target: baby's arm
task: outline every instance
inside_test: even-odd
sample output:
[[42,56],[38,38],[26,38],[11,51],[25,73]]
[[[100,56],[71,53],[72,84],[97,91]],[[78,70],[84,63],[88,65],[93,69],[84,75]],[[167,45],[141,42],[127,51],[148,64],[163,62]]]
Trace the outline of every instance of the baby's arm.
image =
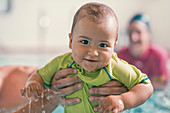
[[38,96],[42,96],[41,95],[44,90],[44,83],[41,77],[38,73],[34,72],[28,79],[26,83],[26,84],[25,88],[21,89],[20,91],[22,96],[25,96],[29,98],[30,97],[34,97],[32,98],[38,99]]
[[111,95],[107,97],[100,103],[99,108],[99,112],[102,113],[107,113],[111,111],[114,113],[118,113],[117,112],[133,108],[138,106],[142,104],[149,99],[149,98],[153,92],[153,88],[151,83],[146,84],[140,83],[142,84],[138,84],[134,86],[127,92],[120,95]]

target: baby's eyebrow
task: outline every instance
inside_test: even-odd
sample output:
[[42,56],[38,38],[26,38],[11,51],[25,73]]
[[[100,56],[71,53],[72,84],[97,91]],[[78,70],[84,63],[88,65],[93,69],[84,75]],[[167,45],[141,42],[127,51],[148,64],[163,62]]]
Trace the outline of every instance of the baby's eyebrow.
[[[84,38],[90,40],[91,40],[91,38],[86,36],[79,36],[80,38]],[[110,42],[106,40],[99,40],[99,42],[103,42],[108,43]]]
[[78,37],[84,38],[90,40],[92,39],[86,36],[80,36]]
[[104,42],[108,43],[108,41],[104,40],[99,40],[100,42]]

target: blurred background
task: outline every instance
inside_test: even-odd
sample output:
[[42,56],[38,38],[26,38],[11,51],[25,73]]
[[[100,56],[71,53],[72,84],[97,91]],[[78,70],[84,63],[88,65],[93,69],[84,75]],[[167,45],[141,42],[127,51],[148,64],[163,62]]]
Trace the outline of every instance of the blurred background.
[[[42,60],[45,60],[50,58],[61,53],[70,51],[68,47],[68,33],[70,32],[73,18],[73,16],[79,7],[83,4],[92,0],[46,0],[0,0],[0,65],[13,64],[39,65],[43,64]],[[168,13],[170,9],[169,4],[170,4],[170,0],[93,0],[94,1],[101,2],[111,7],[115,12],[118,18],[119,24],[119,39],[117,49],[124,45],[128,44],[128,40],[126,30],[129,20],[134,14],[138,13],[143,12],[149,15],[151,20],[152,34],[153,35],[152,40],[153,42],[162,46],[170,52],[170,43],[169,45],[170,37],[170,21],[170,13]]]
[[[73,22],[73,17],[78,8],[84,4],[92,0],[0,0],[0,66],[7,65],[33,65],[40,66],[42,65],[57,55],[70,51],[68,44],[69,39],[68,35],[71,30],[72,20]],[[169,4],[170,4],[170,0],[93,0],[94,1],[101,2],[111,7],[115,12],[117,16],[119,23],[119,34],[118,43],[115,49],[115,51],[123,46],[128,45],[127,26],[131,17],[137,13],[145,13],[150,16],[150,20],[152,31],[152,42],[166,48],[170,55],[170,12],[169,14],[170,9]],[[153,99],[149,100],[148,103],[143,105],[144,109],[140,108],[138,113],[142,113],[142,111],[149,113],[153,112],[158,113],[169,113],[170,97],[170,89],[167,89],[163,92],[159,92],[154,94]],[[170,59],[168,62],[168,68],[170,71]],[[0,108],[0,113],[4,111]],[[168,87],[170,88],[170,81]]]

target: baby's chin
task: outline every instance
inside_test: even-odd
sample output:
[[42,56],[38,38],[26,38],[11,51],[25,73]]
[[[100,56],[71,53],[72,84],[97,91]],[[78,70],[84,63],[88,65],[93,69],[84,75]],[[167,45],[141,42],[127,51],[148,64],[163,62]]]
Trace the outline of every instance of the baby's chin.
[[89,69],[90,70],[84,69],[89,72],[96,70],[96,69],[91,70]]
[[92,68],[94,69],[90,68],[82,68],[85,70],[89,72],[96,71],[94,70],[100,69],[102,68]]
[[[91,72],[100,69],[104,68],[105,66],[101,66],[99,67],[99,66],[96,66],[94,65],[94,66],[84,66],[83,64],[82,66],[80,65],[85,70],[89,72]],[[107,65],[106,65],[107,66]]]

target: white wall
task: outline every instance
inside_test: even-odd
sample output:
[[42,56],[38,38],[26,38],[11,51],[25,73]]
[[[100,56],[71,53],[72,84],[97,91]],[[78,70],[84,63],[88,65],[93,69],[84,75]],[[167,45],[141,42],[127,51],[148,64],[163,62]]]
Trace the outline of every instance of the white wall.
[[[11,0],[12,4],[11,11],[5,14],[0,14],[0,49],[2,52],[2,48],[7,51],[8,49],[13,51],[22,50],[28,51],[28,48],[33,49],[41,48],[43,45],[47,51],[52,48],[57,50],[55,51],[63,51],[68,50],[68,34],[71,28],[72,20],[74,14],[81,5],[91,0],[35,0]],[[150,15],[151,19],[151,23],[153,30],[153,41],[163,46],[168,49],[170,49],[169,39],[170,35],[170,29],[169,31],[170,24],[169,19],[170,21],[170,12],[170,7],[167,6],[170,4],[170,0],[93,0],[104,3],[110,6],[115,12],[118,18],[119,22],[119,33],[120,45],[126,43],[127,38],[124,34],[126,30],[126,26],[131,16],[138,12],[144,12]],[[46,25],[45,28],[41,27],[39,23],[40,21]]]

